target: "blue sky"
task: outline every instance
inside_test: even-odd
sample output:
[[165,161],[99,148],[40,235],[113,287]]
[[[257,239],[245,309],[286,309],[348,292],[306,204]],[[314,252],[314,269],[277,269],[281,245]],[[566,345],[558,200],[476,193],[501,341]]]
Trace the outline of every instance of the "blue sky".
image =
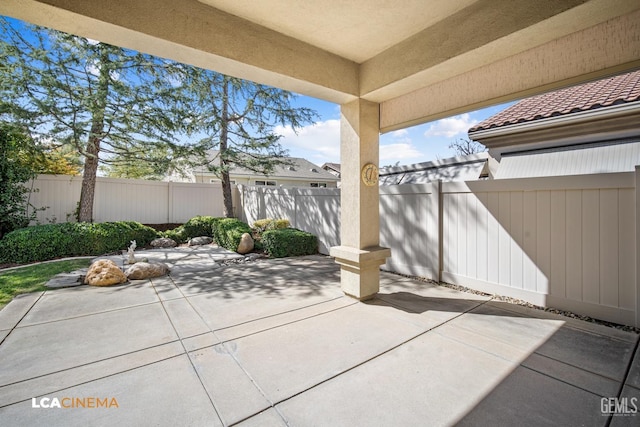
[[[384,134],[380,136],[380,165],[410,164],[451,157],[456,154],[447,147],[457,139],[466,138],[468,129],[477,123],[491,116],[513,104],[514,102],[491,107]],[[278,127],[277,132],[284,136],[280,141],[292,157],[302,157],[316,164],[321,165],[326,162],[340,163],[340,141],[339,134],[340,112],[339,105],[305,96],[299,96],[296,100],[296,105],[314,109],[321,116],[314,125],[307,126],[299,130],[297,135],[289,128]]]
[[[417,163],[451,157],[456,154],[447,147],[457,139],[467,138],[467,129],[513,104],[508,103],[451,117],[417,126],[380,135],[380,166]],[[319,117],[315,124],[307,126],[294,133],[290,127],[277,127],[276,132],[282,135],[281,143],[293,157],[302,157],[316,164],[321,165],[326,162],[340,163],[340,109],[339,105],[306,96],[299,95],[294,102],[295,106],[311,108],[318,113]],[[9,18],[9,22],[14,25],[28,37],[28,32],[24,31],[22,21]]]

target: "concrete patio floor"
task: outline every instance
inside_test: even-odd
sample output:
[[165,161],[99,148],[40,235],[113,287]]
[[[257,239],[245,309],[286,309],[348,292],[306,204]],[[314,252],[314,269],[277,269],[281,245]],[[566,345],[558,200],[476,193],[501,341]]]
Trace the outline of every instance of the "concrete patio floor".
[[[344,296],[339,287],[339,268],[330,257],[317,256],[271,260],[214,268],[215,262],[233,255],[211,247],[197,250],[170,250],[137,252],[137,257],[169,261],[173,268],[170,276],[107,288],[81,286],[19,296],[0,312],[0,425],[31,426],[119,425],[198,426],[233,425],[251,426],[504,425],[639,425],[640,415],[603,415],[603,398],[626,398],[632,413],[634,398],[640,398],[640,356],[637,351],[638,335],[424,283],[382,272],[379,297],[364,304]],[[42,408],[43,398],[72,399],[116,399],[117,408]]]

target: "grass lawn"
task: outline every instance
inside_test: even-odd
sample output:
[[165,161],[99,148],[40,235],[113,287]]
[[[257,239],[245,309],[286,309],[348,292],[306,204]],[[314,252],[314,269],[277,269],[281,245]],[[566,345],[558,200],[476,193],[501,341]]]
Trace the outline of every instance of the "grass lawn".
[[19,294],[33,292],[48,290],[44,285],[50,278],[57,274],[65,272],[70,272],[90,265],[90,259],[77,259],[73,260],[60,261],[28,266],[3,272],[0,271],[0,309],[10,302],[13,297]]

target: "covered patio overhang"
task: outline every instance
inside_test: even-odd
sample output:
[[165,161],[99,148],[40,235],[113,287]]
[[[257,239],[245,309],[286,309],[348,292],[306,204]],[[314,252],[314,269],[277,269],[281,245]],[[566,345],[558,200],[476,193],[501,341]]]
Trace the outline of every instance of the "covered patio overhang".
[[247,0],[134,0],[110,2],[94,0],[2,0],[0,13],[38,24],[327,100],[341,105],[342,230],[341,245],[331,252],[342,266],[343,291],[361,300],[375,295],[379,286],[378,268],[390,251],[379,247],[378,187],[375,183],[378,161],[378,134],[629,70],[640,68],[640,3],[636,0],[478,0],[407,0],[391,2],[381,0],[325,1],[265,0],[258,2]]

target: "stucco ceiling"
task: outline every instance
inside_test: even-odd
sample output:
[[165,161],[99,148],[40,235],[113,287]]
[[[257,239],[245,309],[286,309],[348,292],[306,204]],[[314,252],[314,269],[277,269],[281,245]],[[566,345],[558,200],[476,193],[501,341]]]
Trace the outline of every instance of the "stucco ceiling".
[[640,0],[214,0],[0,0],[0,13],[64,31],[211,69],[224,73],[342,104],[361,98],[380,104],[381,130],[387,131],[625,71],[640,67]]
[[311,1],[297,0],[198,0],[203,3],[276,31],[306,42],[315,46],[353,61],[361,63],[426,28],[439,22],[474,3],[478,0],[338,0]]

